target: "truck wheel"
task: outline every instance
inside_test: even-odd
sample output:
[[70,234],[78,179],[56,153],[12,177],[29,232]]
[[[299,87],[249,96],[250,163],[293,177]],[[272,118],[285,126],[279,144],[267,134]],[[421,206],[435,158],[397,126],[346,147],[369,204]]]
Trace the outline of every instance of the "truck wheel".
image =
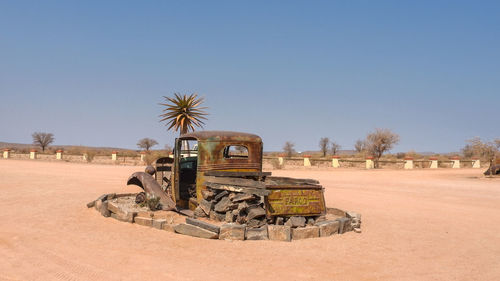
[[135,203],[138,204],[145,202],[146,198],[146,196],[145,192],[141,192],[137,194],[135,199]]

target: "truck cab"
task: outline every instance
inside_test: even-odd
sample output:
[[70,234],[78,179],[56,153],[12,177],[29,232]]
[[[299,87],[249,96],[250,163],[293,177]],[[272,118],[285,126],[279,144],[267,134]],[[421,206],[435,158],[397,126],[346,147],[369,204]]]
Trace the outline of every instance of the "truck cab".
[[185,208],[194,209],[202,199],[202,191],[208,188],[204,185],[205,179],[205,174],[209,171],[246,172],[254,172],[257,174],[262,172],[262,150],[263,146],[262,139],[257,135],[245,133],[222,131],[202,131],[184,134],[175,140],[175,144],[172,171],[170,178],[170,191],[173,199],[178,207]]

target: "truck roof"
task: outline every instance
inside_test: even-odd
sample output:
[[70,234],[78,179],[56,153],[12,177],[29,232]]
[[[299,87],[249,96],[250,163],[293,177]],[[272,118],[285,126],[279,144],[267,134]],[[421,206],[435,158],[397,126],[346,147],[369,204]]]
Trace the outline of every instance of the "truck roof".
[[223,131],[200,131],[196,132],[192,132],[180,135],[180,138],[191,138],[196,139],[199,141],[232,141],[255,142],[262,142],[262,139],[258,135],[241,132]]

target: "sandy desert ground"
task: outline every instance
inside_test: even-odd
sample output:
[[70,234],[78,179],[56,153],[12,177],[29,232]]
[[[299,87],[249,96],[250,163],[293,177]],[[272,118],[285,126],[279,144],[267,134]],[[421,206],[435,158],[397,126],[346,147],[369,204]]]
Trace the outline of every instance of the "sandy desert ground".
[[326,205],[362,213],[362,234],[351,232],[343,235],[290,242],[256,241],[226,241],[198,239],[122,222],[100,216],[95,210],[86,208],[85,204],[104,193],[136,192],[138,187],[124,185],[128,175],[144,168],[135,167],[11,160],[0,160],[0,279],[5,280],[500,280],[500,179],[483,179],[480,170],[466,169],[410,170],[359,170],[355,169],[321,170],[273,171],[273,175],[316,178],[325,186]]

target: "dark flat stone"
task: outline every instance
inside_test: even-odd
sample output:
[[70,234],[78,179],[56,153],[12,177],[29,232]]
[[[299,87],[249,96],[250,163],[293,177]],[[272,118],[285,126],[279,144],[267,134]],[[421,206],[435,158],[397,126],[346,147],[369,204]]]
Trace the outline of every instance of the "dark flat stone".
[[210,239],[216,239],[218,238],[218,234],[214,232],[189,224],[181,224],[174,226],[174,232],[195,237]]
[[224,213],[230,210],[236,209],[239,206],[231,201],[228,197],[224,197],[214,206],[214,210],[218,212]]
[[349,223],[349,219],[345,217],[344,217],[336,219],[338,222],[339,220],[339,229],[338,233],[341,234],[345,233],[347,230],[347,225],[345,224]]
[[178,211],[180,212],[179,213],[186,216],[190,217],[194,217],[194,212],[192,210],[186,209],[182,209]]
[[264,227],[256,228],[247,228],[246,233],[246,239],[249,240],[267,240],[269,239],[268,236],[267,226],[262,226]]
[[95,203],[95,199],[94,201],[92,201],[86,204],[87,208],[91,208],[94,207]]
[[246,225],[240,225],[232,223],[229,224],[225,224],[220,227],[220,230],[219,239],[224,240],[245,240]]
[[217,201],[221,199],[223,197],[229,195],[229,192],[225,190],[217,194],[214,198],[215,201]]
[[256,207],[252,208],[249,208],[247,216],[247,219],[250,220],[255,218],[259,218],[263,216],[265,216],[266,212],[265,211],[262,207]]
[[285,224],[286,226],[295,227],[303,227],[306,225],[306,221],[305,217],[299,216],[293,216],[288,219],[288,220]]
[[220,227],[216,225],[211,224],[203,221],[191,218],[186,218],[186,223],[189,224],[205,229],[216,233],[219,233],[220,229]]

